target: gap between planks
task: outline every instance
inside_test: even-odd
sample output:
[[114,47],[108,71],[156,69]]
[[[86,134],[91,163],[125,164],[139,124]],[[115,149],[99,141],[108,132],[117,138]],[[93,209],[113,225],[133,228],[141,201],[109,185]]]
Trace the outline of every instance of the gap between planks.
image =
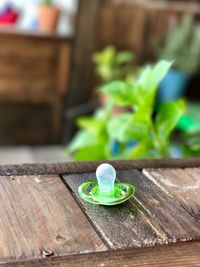
[[66,255],[81,253],[107,250],[107,248],[88,221],[84,214],[72,197],[69,191],[63,183],[59,176],[55,175],[36,175],[34,176],[24,176],[0,177],[0,255],[0,262],[8,262],[14,260],[37,258],[42,258],[42,250],[51,250],[55,256]]
[[[151,246],[164,243],[190,240],[199,238],[199,232],[200,224],[181,207],[168,195],[164,192],[154,183],[140,172],[135,170],[130,170],[126,171],[118,171],[119,180],[123,182],[131,182],[136,185],[136,193],[133,198],[122,205],[120,205],[113,207],[105,207],[97,205],[88,204],[80,199],[77,190],[79,185],[87,179],[94,179],[94,173],[88,173],[69,175],[64,175],[63,177],[73,192],[76,200],[89,218],[92,224],[106,241],[110,244],[113,249],[143,246]],[[133,180],[134,177],[139,177],[139,180]]]
[[75,193],[74,193],[72,189],[68,184],[62,175],[59,175],[60,178],[64,184],[67,188],[74,200],[78,205],[81,210],[82,210],[84,214],[91,226],[94,230],[105,245],[109,251],[110,248],[110,250],[114,249],[112,247],[112,244],[109,243],[103,235],[101,231],[98,230],[94,223],[88,215],[85,208],[84,207],[81,203],[81,201],[77,198]]

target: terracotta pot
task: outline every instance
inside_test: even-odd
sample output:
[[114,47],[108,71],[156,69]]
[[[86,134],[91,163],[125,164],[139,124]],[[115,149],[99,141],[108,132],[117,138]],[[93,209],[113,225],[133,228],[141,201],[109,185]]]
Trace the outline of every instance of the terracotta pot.
[[60,13],[60,11],[57,7],[48,5],[40,5],[38,8],[38,13],[39,27],[40,31],[47,32],[54,32],[56,29]]

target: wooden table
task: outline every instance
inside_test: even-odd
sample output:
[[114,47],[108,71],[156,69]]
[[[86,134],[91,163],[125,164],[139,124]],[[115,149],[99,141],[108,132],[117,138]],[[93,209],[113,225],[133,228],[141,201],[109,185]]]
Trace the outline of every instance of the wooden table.
[[111,207],[97,206],[83,202],[79,197],[77,191],[78,186],[85,180],[95,178],[95,170],[100,162],[64,163],[47,165],[47,164],[6,165],[0,167],[0,266],[57,266],[61,267],[74,266],[173,266],[200,266],[200,158],[195,159],[171,160],[117,161],[112,163],[117,170],[117,176],[120,181],[133,183],[136,187],[136,193],[130,200],[123,204]]

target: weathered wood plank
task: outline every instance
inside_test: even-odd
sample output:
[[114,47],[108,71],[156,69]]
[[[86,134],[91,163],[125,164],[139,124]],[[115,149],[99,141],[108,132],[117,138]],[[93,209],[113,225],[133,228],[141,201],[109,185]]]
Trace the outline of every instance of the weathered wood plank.
[[157,244],[189,240],[193,239],[200,238],[200,231],[199,233],[200,224],[181,207],[176,203],[158,187],[138,171],[134,170],[127,171],[118,171],[117,176],[121,182],[132,182],[136,187],[136,193],[134,197],[122,205],[111,207],[105,207],[97,205],[91,205],[81,200],[78,194],[78,187],[80,184],[88,179],[94,179],[95,177],[94,173],[85,173],[80,175],[76,174],[72,175],[65,175],[64,178],[66,182],[70,187],[78,199],[85,212],[97,230],[112,248],[124,248],[142,246],[151,246]]
[[200,167],[200,158],[187,158],[183,159],[173,159],[139,160],[133,160],[99,161],[91,161],[75,162],[71,162],[51,164],[32,164],[10,165],[5,165],[1,166],[0,171],[0,175],[25,175],[46,174],[56,174],[60,175],[64,174],[77,173],[91,172],[95,171],[98,166],[102,163],[106,162],[111,164],[118,170],[142,169],[145,168],[175,168],[196,167]]
[[0,177],[0,262],[23,259],[42,258],[44,250],[50,250],[55,256],[106,250],[106,247],[91,226],[74,200],[61,180],[59,176],[53,175],[51,176],[22,176]]
[[97,267],[104,267],[102,266],[111,267],[121,266],[132,267],[140,267],[145,266],[158,267],[163,266],[167,267],[171,266],[176,267],[200,266],[200,242],[187,242],[185,243],[172,244],[167,246],[157,246],[155,247],[138,249],[138,248],[130,250],[119,250],[106,252],[96,253],[81,254],[72,256],[56,257],[35,260],[31,260],[27,262],[15,262],[7,264],[0,264],[0,266],[11,267],[42,267],[40,266],[47,267],[72,267],[86,267],[90,266]]
[[[78,193],[78,186],[82,183],[88,179],[90,180],[95,178],[93,173],[86,173],[79,175],[72,175],[64,176],[65,181],[72,190],[78,199],[81,206],[82,207],[94,226],[100,234],[106,241],[110,247],[115,249],[133,247],[140,247],[146,245],[148,246],[157,244],[164,243],[166,237],[164,232],[160,229],[158,230],[153,227],[149,222],[149,218],[144,209],[141,208],[138,204],[133,198],[125,203],[120,205],[109,207],[104,207],[104,206],[88,204],[80,199]],[[122,178],[121,174],[119,178]]]
[[144,170],[145,175],[149,177],[156,184],[173,197],[174,201],[178,202],[179,204],[200,222],[200,203],[199,199],[200,193],[200,168],[189,168],[185,169],[171,169],[155,170],[157,169],[151,170]]
[[163,228],[167,234],[168,238],[165,242],[171,241],[176,242],[180,240],[184,241],[194,239],[200,239],[200,233],[199,229],[200,225],[185,209],[175,202],[173,198],[145,176],[138,172],[134,172],[130,170],[131,171],[127,171],[123,178],[123,181],[131,183],[131,182],[135,185],[136,189],[135,198],[142,206],[142,207],[148,211],[150,216],[157,220],[161,228]]

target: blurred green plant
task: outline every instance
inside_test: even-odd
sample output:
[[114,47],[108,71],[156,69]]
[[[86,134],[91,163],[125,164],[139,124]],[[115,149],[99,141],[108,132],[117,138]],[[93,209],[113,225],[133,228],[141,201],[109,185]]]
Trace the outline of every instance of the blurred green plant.
[[52,0],[41,0],[41,4],[46,5],[53,5],[54,1]]
[[114,80],[124,79],[128,77],[133,71],[133,67],[134,55],[132,52],[128,51],[120,51],[118,52],[115,47],[111,46],[108,46],[103,50],[94,54],[92,60],[93,58],[93,61],[96,65],[96,74],[103,80],[101,81],[108,82]]
[[183,135],[183,139],[182,152],[184,156],[200,156],[200,130],[196,130],[194,131],[193,131],[186,133]]
[[107,127],[110,120],[112,116],[112,105],[109,101],[105,107],[97,110],[93,116],[89,117],[81,117],[77,120],[77,124],[81,129],[76,135],[66,150],[67,154],[73,155],[74,160],[100,160],[112,158],[111,149],[112,141],[108,133]]
[[192,74],[200,70],[200,25],[195,23],[193,17],[189,15],[185,15],[181,21],[180,25],[170,27],[169,31],[167,33],[166,38],[163,45],[159,50],[159,58],[163,58],[167,60],[175,60],[174,67],[179,70],[187,73]]
[[[137,78],[132,81],[121,80],[108,83],[99,90],[109,96],[109,100],[106,106],[100,109],[91,117],[83,117],[78,119],[78,125],[81,129],[67,148],[67,152],[73,156],[75,160],[86,160],[125,159],[148,158],[154,158],[169,157],[171,154],[171,135],[184,111],[185,106],[184,101],[180,100],[175,102],[169,102],[163,103],[155,115],[155,103],[158,86],[172,65],[172,62],[161,60],[157,64],[144,67]],[[132,111],[121,114],[117,116],[113,116],[113,105],[124,106],[130,106]],[[117,155],[112,153],[112,148],[113,140],[118,142],[119,150]],[[131,141],[136,141],[135,145],[131,147],[126,145]]]

